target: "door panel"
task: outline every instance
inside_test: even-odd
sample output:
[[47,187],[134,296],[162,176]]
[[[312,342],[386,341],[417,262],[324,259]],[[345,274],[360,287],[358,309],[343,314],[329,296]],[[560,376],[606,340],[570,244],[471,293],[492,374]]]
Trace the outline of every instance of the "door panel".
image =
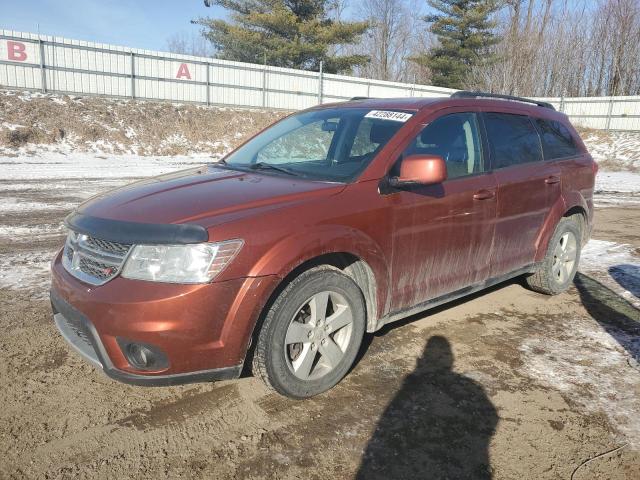
[[446,181],[441,185],[414,188],[392,196],[394,217],[393,260],[392,276],[395,294],[392,309],[400,310],[484,280],[488,277],[490,269],[490,258],[496,210],[496,196],[480,199],[473,198],[478,191],[495,192],[497,183],[492,173]]
[[536,251],[536,240],[551,207],[560,194],[560,181],[560,168],[552,163],[539,162],[494,171],[498,184],[498,208],[493,250],[491,277],[504,275],[528,265],[534,262]]
[[[443,112],[417,133],[404,150],[403,155],[424,154],[440,155],[446,160],[449,179],[439,185],[415,186],[392,193],[387,197],[393,214],[392,282],[394,290],[391,310],[395,312],[486,279],[490,272],[490,260],[496,211],[496,178],[490,173],[484,173],[486,169],[476,113],[452,110]],[[399,162],[390,174],[398,170]]]
[[536,252],[536,240],[547,214],[555,201],[560,195],[560,168],[553,162],[544,162],[539,135],[529,116],[503,112],[484,112],[483,119],[491,155],[492,166],[498,184],[497,199],[497,216],[494,239],[494,246],[491,261],[491,277],[503,276],[533,263]]

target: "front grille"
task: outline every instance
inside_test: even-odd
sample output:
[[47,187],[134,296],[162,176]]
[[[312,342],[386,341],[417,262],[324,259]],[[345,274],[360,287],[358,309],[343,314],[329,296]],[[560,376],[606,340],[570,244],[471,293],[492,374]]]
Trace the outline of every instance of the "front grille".
[[109,264],[96,261],[92,259],[86,258],[81,258],[79,266],[80,270],[96,278],[103,280],[110,278],[111,274],[113,273],[114,267]]
[[92,237],[87,237],[86,242],[87,246],[94,249],[103,251],[111,253],[116,255],[125,256],[128,252],[131,246],[132,245],[123,244],[104,240]]
[[109,241],[70,231],[65,246],[62,259],[64,268],[75,277],[87,283],[94,285],[102,285],[118,275],[132,246],[128,244]]

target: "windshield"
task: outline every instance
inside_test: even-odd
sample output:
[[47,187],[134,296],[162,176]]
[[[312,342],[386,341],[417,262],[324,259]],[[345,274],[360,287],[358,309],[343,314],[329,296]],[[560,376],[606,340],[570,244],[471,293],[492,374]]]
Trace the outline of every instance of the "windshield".
[[230,168],[260,170],[279,175],[291,175],[329,181],[348,182],[356,178],[406,121],[411,117],[412,113],[399,111],[375,110],[360,108],[333,108],[304,112],[293,115],[274,125],[257,136],[224,159],[224,164]]

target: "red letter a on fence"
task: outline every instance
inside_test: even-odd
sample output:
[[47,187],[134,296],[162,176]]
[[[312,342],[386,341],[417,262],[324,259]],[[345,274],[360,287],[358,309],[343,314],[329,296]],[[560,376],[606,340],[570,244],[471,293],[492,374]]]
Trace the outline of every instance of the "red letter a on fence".
[[191,79],[191,75],[188,68],[187,64],[183,63],[179,66],[178,73],[177,72],[176,78],[180,79],[181,78]]
[[11,41],[7,41],[7,45],[8,57],[9,60],[18,61],[24,61],[27,59],[27,55],[25,51],[25,44],[18,42]]

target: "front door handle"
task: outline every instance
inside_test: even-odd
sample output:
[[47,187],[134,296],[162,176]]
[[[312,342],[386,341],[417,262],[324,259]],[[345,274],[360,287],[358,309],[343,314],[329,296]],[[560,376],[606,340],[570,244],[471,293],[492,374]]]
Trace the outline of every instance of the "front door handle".
[[550,185],[559,183],[561,181],[560,177],[555,175],[551,175],[545,179],[545,183]]
[[476,200],[483,200],[490,199],[495,197],[495,191],[488,190],[484,189],[477,191],[472,197]]

